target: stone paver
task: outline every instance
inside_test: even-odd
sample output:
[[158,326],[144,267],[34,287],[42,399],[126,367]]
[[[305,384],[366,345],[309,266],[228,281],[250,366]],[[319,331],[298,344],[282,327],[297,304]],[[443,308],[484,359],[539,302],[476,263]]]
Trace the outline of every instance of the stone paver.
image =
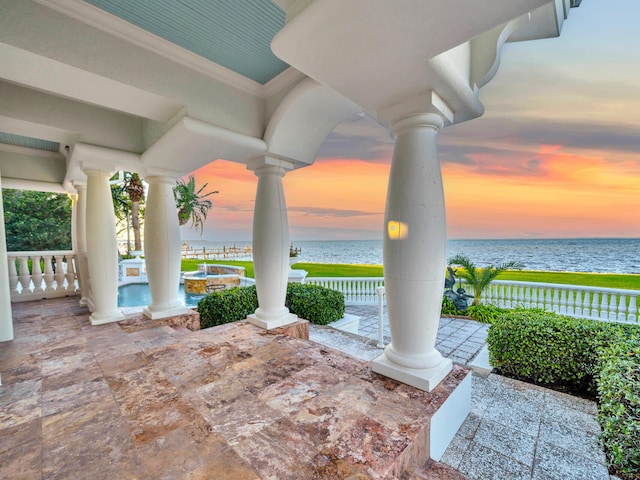
[[[606,462],[602,446],[598,439],[600,427],[596,419],[597,408],[594,402],[479,370],[473,377],[471,412],[445,452],[441,462],[454,468],[470,479],[533,480],[609,480]],[[441,318],[435,347],[445,356],[460,364],[474,365],[473,361],[486,344],[488,325],[464,319]],[[371,339],[378,339],[378,306],[348,306],[347,312],[361,317],[359,335]],[[368,346],[366,359],[373,358],[383,350]],[[384,316],[385,343],[390,342],[388,322],[385,307]],[[342,351],[349,351],[349,343],[343,338]]]

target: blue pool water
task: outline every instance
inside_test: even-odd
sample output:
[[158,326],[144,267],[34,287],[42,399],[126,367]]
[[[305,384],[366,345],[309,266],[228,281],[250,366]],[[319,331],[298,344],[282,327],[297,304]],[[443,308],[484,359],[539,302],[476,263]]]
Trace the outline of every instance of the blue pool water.
[[[136,283],[119,287],[118,303],[118,307],[124,307],[147,306],[151,301],[151,296],[148,283]],[[183,285],[180,285],[179,294],[184,299],[186,307],[195,307],[200,299],[203,298],[203,295],[194,295],[185,293]]]

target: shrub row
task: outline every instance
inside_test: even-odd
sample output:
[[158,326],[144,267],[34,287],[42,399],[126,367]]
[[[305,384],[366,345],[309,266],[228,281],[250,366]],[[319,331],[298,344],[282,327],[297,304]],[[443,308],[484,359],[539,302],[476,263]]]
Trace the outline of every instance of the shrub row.
[[[342,293],[321,286],[298,284],[288,284],[285,304],[292,313],[315,324],[324,325],[344,317],[344,297]],[[226,290],[212,292],[199,301],[197,308],[200,315],[201,328],[207,328],[244,319],[258,308],[258,302],[256,286],[236,287]]]
[[546,386],[564,387],[573,392],[598,394],[599,421],[602,428],[602,438],[610,468],[625,478],[640,479],[640,381],[640,329],[634,325],[620,325],[575,318],[537,310],[523,310],[501,315],[491,325],[487,339],[491,363],[503,373]]
[[640,337],[637,332],[635,334],[622,331],[617,335],[614,342],[601,348],[600,363],[596,379],[599,401],[598,418],[602,428],[602,439],[610,467],[617,475],[640,480]]

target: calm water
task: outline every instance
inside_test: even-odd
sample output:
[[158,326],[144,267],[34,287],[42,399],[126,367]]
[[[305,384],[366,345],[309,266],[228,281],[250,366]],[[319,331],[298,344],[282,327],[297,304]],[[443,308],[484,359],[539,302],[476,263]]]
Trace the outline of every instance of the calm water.
[[[633,273],[640,274],[640,238],[634,239],[576,239],[494,240],[449,240],[447,257],[459,254],[467,255],[477,266],[482,266],[509,261],[521,261],[527,270],[538,270],[609,273]],[[299,261],[321,263],[382,264],[382,241],[295,241],[293,246],[303,249]],[[225,242],[189,242],[193,245],[222,246]],[[250,242],[236,242],[238,246],[248,245]],[[232,245],[233,241],[225,244]]]
[[[118,290],[118,307],[130,307],[148,305],[151,301],[151,296],[148,283],[137,283],[121,286]],[[183,285],[180,285],[180,297],[184,299],[185,305],[191,307],[196,306],[198,302],[203,296],[199,295],[185,294]]]

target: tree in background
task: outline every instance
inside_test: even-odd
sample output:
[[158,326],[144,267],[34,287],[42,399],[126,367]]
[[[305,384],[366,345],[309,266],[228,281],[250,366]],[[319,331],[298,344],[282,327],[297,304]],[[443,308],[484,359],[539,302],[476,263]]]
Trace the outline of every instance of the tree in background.
[[141,179],[138,173],[125,172],[125,180],[124,187],[128,195],[131,202],[131,223],[134,234],[134,250],[141,251],[142,247],[140,221],[140,204],[144,197],[144,187]]
[[200,189],[196,190],[195,179],[191,174],[187,182],[180,178],[174,188],[174,194],[178,211],[179,226],[183,226],[191,219],[191,226],[202,232],[208,212],[213,206],[211,201],[205,198],[219,191],[214,191],[203,194],[203,190],[207,187],[208,183],[205,183]]
[[482,293],[487,286],[502,272],[509,269],[521,269],[525,267],[521,262],[513,261],[500,264],[498,266],[490,265],[486,267],[477,268],[469,258],[463,255],[457,255],[448,260],[450,265],[460,265],[464,270],[456,272],[456,276],[465,280],[473,287],[474,293],[474,298],[473,305],[479,305]]
[[112,181],[110,186],[116,220],[117,234],[119,236],[126,231],[127,247],[127,253],[131,252],[130,225],[131,202],[123,184],[124,183],[116,183],[118,173],[111,179]]
[[2,193],[5,216],[6,242],[8,251],[72,250],[71,227],[72,203],[68,195],[45,192],[27,191],[9,189],[3,189]]

